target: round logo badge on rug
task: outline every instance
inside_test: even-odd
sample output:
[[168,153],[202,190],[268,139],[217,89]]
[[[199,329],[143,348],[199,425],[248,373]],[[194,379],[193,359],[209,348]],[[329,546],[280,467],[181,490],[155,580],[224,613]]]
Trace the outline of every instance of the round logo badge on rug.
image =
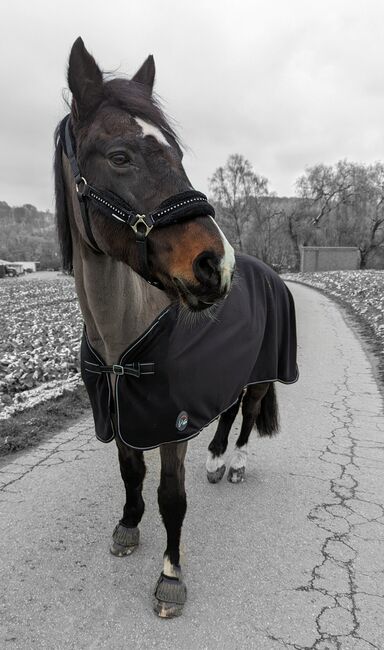
[[176,428],[180,431],[184,431],[187,426],[188,422],[188,415],[186,411],[182,411],[178,414],[176,422]]

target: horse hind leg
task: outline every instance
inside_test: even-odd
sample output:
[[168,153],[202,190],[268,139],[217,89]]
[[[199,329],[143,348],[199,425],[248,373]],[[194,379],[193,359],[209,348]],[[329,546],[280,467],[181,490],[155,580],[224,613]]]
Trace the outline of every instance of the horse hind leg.
[[250,434],[254,426],[258,426],[257,427],[261,436],[272,435],[276,432],[278,424],[277,419],[277,407],[274,384],[258,384],[248,387],[242,401],[242,413],[243,417],[241,429],[239,436],[237,440],[234,454],[231,460],[227,478],[230,483],[240,483],[245,480],[247,460],[248,458],[248,442]]
[[161,476],[158,491],[158,500],[160,512],[166,529],[167,537],[167,545],[164,556],[163,565],[163,570],[156,585],[154,595],[154,610],[161,618],[171,618],[181,615],[186,599],[187,593],[185,583],[183,582],[180,564],[180,540],[182,526],[187,506],[185,487],[185,474],[184,461],[188,443],[173,443],[160,447],[161,463]]
[[221,415],[215,435],[208,447],[208,451],[206,463],[207,478],[210,483],[218,483],[223,477],[226,468],[224,460],[224,455],[227,448],[229,435],[230,431],[239,409],[241,398],[239,397],[235,404]]
[[139,544],[139,530],[138,525],[143,515],[145,506],[142,496],[142,488],[146,470],[142,452],[134,450],[124,445],[121,441],[117,441],[120,469],[121,475],[125,486],[126,498],[122,517],[113,532],[110,550],[112,554],[118,557],[126,556],[131,554]]

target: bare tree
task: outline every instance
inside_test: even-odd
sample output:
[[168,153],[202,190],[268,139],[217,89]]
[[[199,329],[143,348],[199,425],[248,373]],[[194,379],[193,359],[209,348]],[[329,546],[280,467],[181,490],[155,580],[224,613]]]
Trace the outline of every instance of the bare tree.
[[361,268],[365,268],[372,253],[379,247],[384,245],[384,163],[366,165],[342,160],[333,165],[320,164],[307,168],[305,172],[297,181],[298,196],[294,198],[285,198],[269,193],[267,179],[255,173],[250,163],[242,156],[237,154],[230,156],[225,166],[218,168],[210,180],[210,185],[219,223],[238,251],[253,254],[276,268],[299,268],[301,245],[357,246],[361,254]]
[[365,268],[370,254],[376,249],[384,244],[384,165],[381,161],[367,168],[368,181],[369,201],[367,207],[367,227],[362,237],[359,245],[361,256],[361,268]]
[[300,270],[300,246],[309,244],[309,229],[308,218],[311,213],[311,211],[307,201],[298,199],[293,200],[295,201],[290,201],[283,209],[283,214],[287,229],[287,235],[292,247],[293,255],[293,265],[296,270]]
[[287,246],[282,245],[285,234],[284,212],[281,206],[281,199],[272,195],[258,199],[258,205],[253,218],[246,226],[244,236],[247,252],[257,257],[276,269],[279,269],[286,265],[286,253]]
[[246,251],[246,232],[251,228],[258,210],[258,198],[268,195],[268,180],[254,172],[250,162],[238,154],[232,154],[228,159],[224,167],[219,167],[210,179],[210,186],[217,209],[219,222],[223,227],[223,229],[238,251],[242,252]]
[[318,233],[314,231],[315,229],[310,224],[310,220],[314,218],[314,212],[311,205],[307,200],[297,197],[273,197],[270,201],[269,211],[271,212],[272,230],[269,243],[269,258],[265,259],[268,263],[277,268],[292,268],[298,270],[300,267],[300,246],[314,244]]
[[373,251],[384,243],[384,163],[377,163],[373,165],[367,165],[345,161],[337,162],[334,166],[318,165],[307,168],[305,174],[298,179],[297,186],[299,195],[307,200],[309,204],[315,211],[315,215],[311,220],[312,225],[320,227],[320,221],[324,242],[330,245],[354,245],[359,248],[361,255],[361,268],[365,268],[369,256]]
[[318,225],[321,219],[332,211],[337,206],[341,204],[347,204],[354,194],[354,173],[353,164],[343,161],[339,161],[334,167],[329,165],[319,164],[312,167],[308,167],[305,172],[296,182],[299,196],[311,200],[317,211],[316,215],[312,220],[312,225]]

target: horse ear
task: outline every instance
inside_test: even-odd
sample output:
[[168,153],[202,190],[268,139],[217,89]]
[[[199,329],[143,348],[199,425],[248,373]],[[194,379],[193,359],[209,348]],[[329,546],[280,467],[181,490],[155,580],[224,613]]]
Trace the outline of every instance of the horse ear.
[[132,81],[142,84],[147,92],[150,94],[152,93],[154,83],[155,75],[155,66],[154,59],[153,55],[149,55],[145,61],[136,73],[132,78]]
[[103,76],[101,71],[94,59],[86,49],[82,38],[78,37],[72,47],[70,54],[68,68],[68,84],[73,96],[73,107],[76,117],[83,119],[91,112],[95,109],[102,99]]

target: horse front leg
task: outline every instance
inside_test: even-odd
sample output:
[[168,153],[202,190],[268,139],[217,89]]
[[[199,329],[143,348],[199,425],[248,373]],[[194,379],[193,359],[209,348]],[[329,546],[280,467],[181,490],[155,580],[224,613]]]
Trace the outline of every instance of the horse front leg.
[[110,550],[112,554],[118,557],[122,557],[131,554],[139,544],[139,530],[138,525],[143,515],[145,506],[142,496],[143,483],[146,470],[142,452],[130,448],[125,445],[120,440],[116,440],[118,448],[119,462],[121,475],[124,482],[126,495],[126,500],[123,511],[123,515],[113,532]]
[[164,445],[160,447],[161,463],[161,475],[158,496],[159,509],[166,529],[167,539],[167,546],[165,551],[163,569],[156,586],[154,596],[154,610],[160,617],[169,618],[181,615],[186,599],[186,587],[182,579],[180,563],[180,540],[182,526],[187,507],[185,487],[185,474],[184,461],[187,448],[187,442]]

